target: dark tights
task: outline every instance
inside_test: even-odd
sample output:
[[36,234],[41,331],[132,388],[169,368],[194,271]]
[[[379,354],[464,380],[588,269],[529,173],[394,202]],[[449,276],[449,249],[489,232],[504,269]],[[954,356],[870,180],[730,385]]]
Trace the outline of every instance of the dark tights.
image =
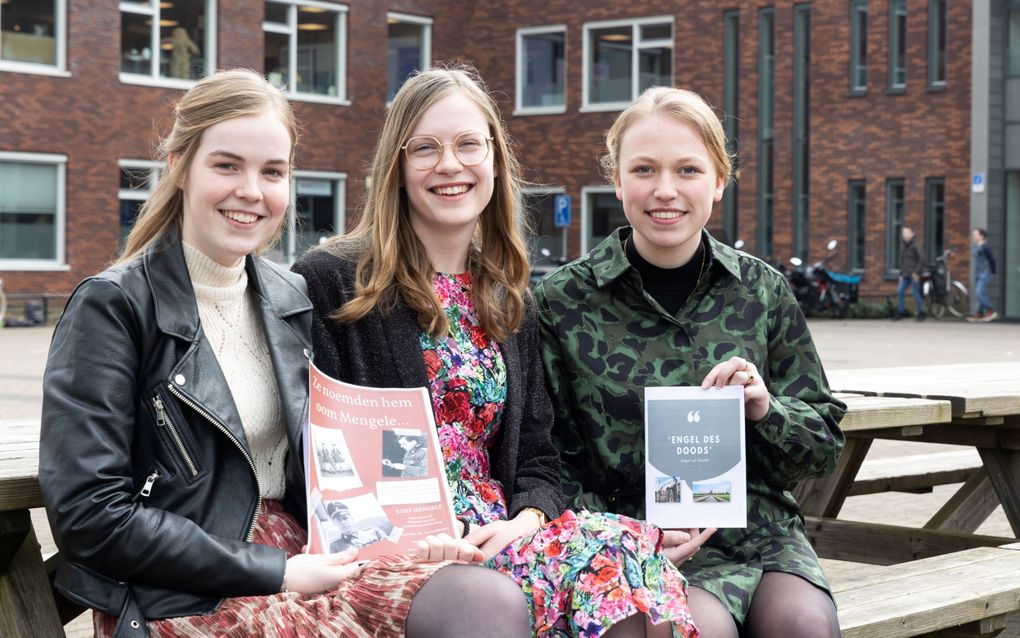
[[519,586],[508,577],[496,571],[482,567],[456,564],[444,567],[431,576],[413,598],[406,625],[406,638],[475,638],[482,636],[497,638],[527,638],[531,636],[531,619],[526,600]]
[[701,638],[737,638],[742,635],[748,638],[839,638],[840,633],[835,608],[830,598],[825,592],[799,576],[778,572],[765,572],[754,594],[743,631],[739,631],[734,620],[718,598],[707,591],[696,587],[690,587],[688,601],[694,621],[701,633]]

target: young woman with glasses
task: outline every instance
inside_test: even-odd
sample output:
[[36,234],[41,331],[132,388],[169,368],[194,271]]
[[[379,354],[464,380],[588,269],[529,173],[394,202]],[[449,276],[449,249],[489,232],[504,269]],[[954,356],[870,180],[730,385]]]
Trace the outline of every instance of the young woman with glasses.
[[693,636],[680,573],[657,550],[661,543],[659,529],[613,515],[563,512],[558,455],[550,440],[552,413],[543,378],[537,318],[528,290],[529,263],[517,219],[519,170],[493,99],[472,69],[440,67],[409,78],[389,106],[375,153],[368,195],[355,230],[307,253],[294,267],[307,279],[314,308],[313,331],[317,365],[330,375],[352,383],[384,387],[429,387],[455,508],[466,540],[482,549],[487,559],[484,565],[510,577],[526,593],[536,636]]

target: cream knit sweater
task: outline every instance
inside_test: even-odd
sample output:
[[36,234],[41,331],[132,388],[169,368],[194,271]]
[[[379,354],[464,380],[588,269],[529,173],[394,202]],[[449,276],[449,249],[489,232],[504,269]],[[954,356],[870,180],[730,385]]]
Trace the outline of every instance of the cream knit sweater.
[[259,481],[261,496],[268,499],[281,499],[285,493],[284,460],[287,444],[279,394],[263,328],[256,313],[251,294],[247,289],[247,277],[243,261],[233,267],[224,267],[193,246],[184,243],[184,255],[195,292],[202,329],[212,348],[227,381],[230,393],[238,410]]

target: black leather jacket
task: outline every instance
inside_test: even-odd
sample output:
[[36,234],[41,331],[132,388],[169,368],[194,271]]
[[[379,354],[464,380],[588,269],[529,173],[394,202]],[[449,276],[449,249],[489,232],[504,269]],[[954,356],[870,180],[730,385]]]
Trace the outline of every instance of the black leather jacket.
[[[195,299],[178,234],[173,231],[147,249],[142,257],[84,280],[73,293],[55,331],[45,372],[39,477],[47,512],[60,555],[55,585],[71,600],[122,618],[116,635],[146,635],[141,615],[148,619],[203,614],[214,610],[225,597],[276,593],[280,588],[287,558],[282,550],[248,542],[261,497],[243,428],[224,376],[200,324]],[[280,394],[289,443],[286,472],[288,509],[304,522],[301,432],[307,403],[307,372],[311,311],[303,278],[264,260],[249,255],[246,268],[257,311],[263,324]]]

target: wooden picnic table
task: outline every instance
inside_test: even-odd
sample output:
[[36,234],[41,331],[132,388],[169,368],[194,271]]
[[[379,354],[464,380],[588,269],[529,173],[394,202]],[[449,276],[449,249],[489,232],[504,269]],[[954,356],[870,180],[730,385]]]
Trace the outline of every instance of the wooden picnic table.
[[[977,547],[1002,545],[1020,539],[1020,363],[940,365],[827,371],[830,385],[850,408],[841,425],[848,441],[833,475],[800,484],[795,492],[808,519],[808,531],[820,555],[830,558],[885,565]],[[838,514],[852,487],[871,444],[875,439],[883,439],[951,444],[973,448],[979,454],[982,467],[973,473],[939,511],[921,528],[853,522],[838,519]],[[1001,503],[1015,538],[984,536],[974,533]]]
[[0,637],[63,636],[62,612],[71,615],[71,608],[65,608],[63,599],[55,599],[51,586],[46,563],[43,559],[30,515],[30,509],[43,506],[38,480],[39,423],[2,421],[0,425]]

